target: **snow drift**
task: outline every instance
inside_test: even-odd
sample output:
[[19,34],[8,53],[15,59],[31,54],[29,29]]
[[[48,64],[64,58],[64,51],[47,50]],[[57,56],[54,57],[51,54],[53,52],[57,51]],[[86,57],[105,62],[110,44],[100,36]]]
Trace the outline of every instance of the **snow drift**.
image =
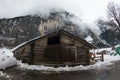
[[15,65],[17,64],[17,60],[14,58],[12,53],[10,49],[9,49],[4,48],[0,49],[0,69],[4,69]]

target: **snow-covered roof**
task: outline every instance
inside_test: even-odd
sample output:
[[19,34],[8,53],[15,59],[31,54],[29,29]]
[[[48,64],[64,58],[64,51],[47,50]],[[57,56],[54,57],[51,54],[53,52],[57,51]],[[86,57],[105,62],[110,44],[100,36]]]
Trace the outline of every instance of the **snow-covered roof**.
[[36,37],[32,39],[21,44],[12,49],[12,51],[13,51],[19,48],[24,45],[28,44],[28,43],[37,39],[41,38],[41,36],[37,36],[39,37]]

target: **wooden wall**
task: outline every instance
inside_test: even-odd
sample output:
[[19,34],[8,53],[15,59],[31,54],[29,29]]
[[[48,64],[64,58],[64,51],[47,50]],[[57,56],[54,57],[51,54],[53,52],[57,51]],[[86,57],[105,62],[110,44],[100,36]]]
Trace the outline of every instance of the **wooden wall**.
[[66,64],[66,62],[72,62],[69,64],[89,64],[88,51],[89,53],[89,47],[77,39],[74,38],[74,36],[70,36],[65,34],[61,34],[60,37],[60,44],[54,45],[49,45],[47,44],[48,38],[49,37],[45,37],[41,39],[35,41],[24,46],[20,48],[14,52],[14,56],[19,60],[22,60],[22,62],[32,64],[44,64],[42,65],[47,64]]
[[42,62],[43,60],[43,58],[44,50],[47,45],[47,38],[42,38],[44,39],[41,39],[31,43],[20,48],[14,52],[14,56],[19,60],[22,60],[23,63],[35,64],[33,63],[37,62],[35,63],[39,62]]
[[77,39],[73,38],[75,36],[69,36],[65,34],[61,35],[61,44],[63,45],[67,45],[80,46],[78,47],[86,46],[84,44]]
[[75,58],[75,62],[78,63],[85,64],[89,64],[89,59],[88,55],[89,51],[89,47],[81,41],[77,40],[79,39],[72,38],[75,36],[71,37],[73,36],[69,36],[65,34],[64,33],[61,37],[61,44],[65,46],[66,45],[70,45],[72,49],[73,46],[73,50],[72,50],[75,55],[74,54]]

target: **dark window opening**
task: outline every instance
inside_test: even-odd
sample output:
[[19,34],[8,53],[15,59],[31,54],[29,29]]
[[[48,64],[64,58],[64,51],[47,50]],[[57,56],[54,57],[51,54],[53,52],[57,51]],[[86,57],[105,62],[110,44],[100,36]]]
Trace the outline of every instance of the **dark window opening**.
[[60,44],[60,35],[56,35],[56,36],[49,37],[48,40],[48,45]]

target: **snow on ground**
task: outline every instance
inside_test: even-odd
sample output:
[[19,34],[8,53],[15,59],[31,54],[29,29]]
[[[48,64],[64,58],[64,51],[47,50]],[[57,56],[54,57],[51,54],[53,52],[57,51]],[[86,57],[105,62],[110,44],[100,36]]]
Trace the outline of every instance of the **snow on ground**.
[[114,64],[110,63],[106,62],[108,63],[105,62],[97,62],[96,64],[87,66],[79,65],[74,67],[70,67],[66,65],[65,67],[57,67],[59,68],[50,67],[42,65],[41,66],[33,65],[24,64],[20,62],[18,64],[21,69],[25,69],[34,70],[49,71],[54,71],[58,72],[63,71],[76,71],[85,70],[96,69],[100,68],[99,69],[104,67],[108,68],[106,67]]
[[0,49],[0,69],[4,69],[15,65],[17,64],[17,60],[13,57],[13,54],[10,49],[9,49],[4,48]]
[[1,70],[0,73],[0,77],[2,77],[8,80],[12,80],[13,76],[7,74],[2,72]]
[[16,59],[14,57],[8,56],[5,54],[0,54],[0,69],[4,69],[12,66],[16,64],[17,64]]
[[116,61],[120,60],[120,55],[115,55],[117,56],[112,55],[110,56],[109,54],[105,54],[107,55],[104,55],[104,61],[110,63],[108,62]]
[[[110,63],[117,60],[120,60],[120,56],[119,55],[113,56],[115,55],[110,56],[110,54],[108,54],[104,55],[104,62],[100,62],[100,61],[95,63],[94,65],[90,65],[86,66],[80,65],[73,67],[67,67],[69,66],[54,68],[55,67],[50,67],[42,65],[30,65],[23,63],[19,62],[21,61],[16,61],[16,60],[13,56],[13,54],[11,50],[9,49],[4,48],[0,49],[0,69],[4,69],[11,66],[18,64],[18,68],[23,69],[37,70],[41,70],[45,71],[43,70],[48,71],[71,71],[86,70],[92,69],[96,69],[100,68],[98,69],[105,67],[105,68],[111,65],[114,65],[114,63]],[[95,50],[98,52],[102,50],[108,50],[108,53],[111,49],[112,48],[107,48],[105,49],[101,49]]]
[[4,48],[0,48],[0,54],[6,54],[8,56],[13,56],[13,54],[11,50],[11,49]]
[[93,49],[89,51],[94,53],[95,53],[95,54],[100,52],[104,50],[106,50],[106,53],[108,53],[112,51],[112,48],[101,48],[97,49]]

